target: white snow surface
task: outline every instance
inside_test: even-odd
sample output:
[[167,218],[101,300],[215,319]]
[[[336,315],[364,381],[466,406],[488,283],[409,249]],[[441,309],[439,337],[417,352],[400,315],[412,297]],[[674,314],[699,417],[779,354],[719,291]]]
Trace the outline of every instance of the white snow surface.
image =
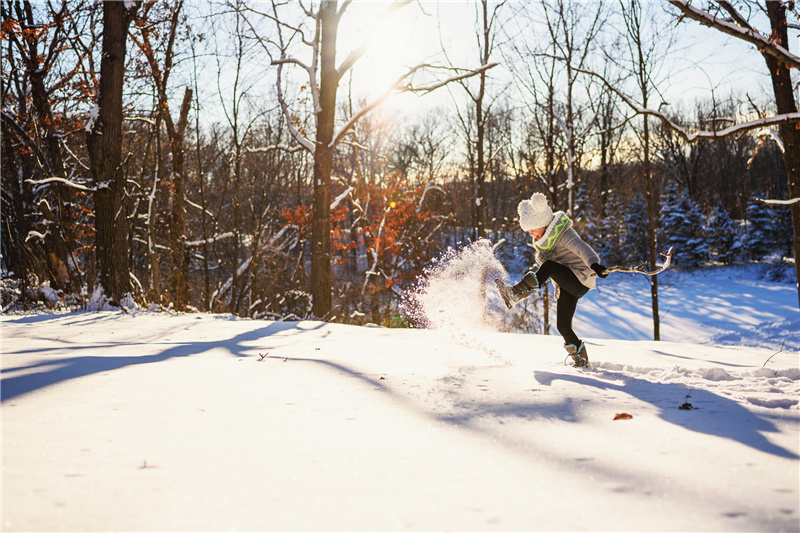
[[[2,339],[2,531],[192,530],[371,531],[395,530],[800,531],[800,354],[793,348],[713,345],[726,320],[718,318],[713,332],[673,310],[665,318],[665,332],[682,328],[685,342],[607,339],[618,330],[606,329],[586,338],[592,369],[565,366],[561,337],[498,332],[495,319],[478,321],[465,296],[450,303],[434,294],[447,283],[446,271],[465,257],[452,258],[430,273],[419,308],[437,329],[381,329],[310,321],[292,322],[255,321],[219,315],[113,311],[0,316]],[[724,292],[712,301],[697,300],[705,312],[764,329],[761,304],[732,308]],[[592,299],[578,304],[579,334],[588,329],[591,307],[612,291],[604,285]],[[770,287],[740,279],[756,299],[772,294]],[[483,281],[479,275],[461,278],[472,295]],[[612,315],[623,310],[621,296],[605,310]],[[682,295],[691,299],[693,282],[685,281]]]

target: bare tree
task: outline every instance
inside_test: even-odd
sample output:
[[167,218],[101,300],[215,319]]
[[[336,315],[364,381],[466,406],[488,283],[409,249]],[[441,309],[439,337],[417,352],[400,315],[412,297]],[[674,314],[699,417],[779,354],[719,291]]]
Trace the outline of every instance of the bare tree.
[[[621,13],[625,26],[625,41],[627,48],[627,69],[632,76],[639,93],[641,106],[647,108],[655,91],[653,80],[655,66],[659,59],[657,55],[663,44],[659,41],[654,22],[647,22],[653,15],[645,12],[642,1],[636,0],[629,1],[620,0]],[[651,138],[649,117],[645,114],[639,136],[642,146],[643,177],[647,202],[649,254],[650,269],[655,271],[658,258],[656,235],[657,218],[659,199],[659,189],[653,176],[651,160]],[[658,276],[650,276],[654,341],[660,340],[660,320],[658,302]]]
[[567,208],[568,214],[573,214],[575,188],[582,144],[595,124],[597,113],[591,114],[590,97],[581,106],[577,94],[579,73],[586,65],[605,16],[605,10],[602,2],[587,4],[575,3],[564,0],[542,1],[548,30],[555,52],[563,64],[565,79],[563,95],[564,114],[557,113],[555,117],[561,124],[566,145],[567,171],[566,189],[568,197]]
[[189,302],[188,289],[189,263],[186,248],[186,232],[184,148],[184,137],[188,119],[188,115],[192,101],[192,88],[186,87],[177,124],[173,119],[169,108],[168,85],[174,61],[174,50],[176,37],[179,30],[180,18],[183,0],[177,0],[173,6],[170,14],[163,63],[158,62],[152,40],[153,22],[147,19],[153,4],[146,5],[137,22],[140,38],[131,37],[147,60],[156,91],[159,117],[166,126],[172,157],[170,178],[172,199],[169,203],[172,207],[170,215],[170,246],[172,289],[172,302],[175,310],[184,311]]
[[97,102],[86,128],[86,140],[91,166],[91,174],[93,179],[96,226],[96,251],[99,280],[106,296],[119,303],[123,296],[130,292],[131,283],[128,250],[128,221],[124,204],[126,179],[122,166],[122,151],[123,87],[128,29],[140,6],[140,2],[103,2],[103,34],[101,67]]
[[[781,1],[765,0],[762,8],[770,23],[769,31],[758,31],[751,24],[730,2],[721,0],[716,3],[728,14],[725,18],[716,17],[708,10],[702,10],[693,6],[686,0],[670,0],[670,3],[677,7],[684,16],[755,45],[763,56],[767,65],[771,78],[777,113],[776,119],[783,117],[783,121],[775,122],[780,129],[783,156],[787,175],[789,199],[800,198],[800,132],[795,125],[800,119],[795,98],[791,69],[800,67],[800,58],[789,52],[787,12],[787,4]],[[798,295],[800,301],[800,214],[800,203],[795,202],[791,204],[792,223],[794,237],[793,242]]]
[[[491,109],[494,99],[487,98],[487,73],[484,69],[479,75],[477,88],[471,87],[466,79],[459,82],[467,93],[474,108],[475,135],[474,142],[472,135],[467,135],[467,143],[474,143],[474,164],[470,165],[471,174],[474,178],[475,189],[474,200],[474,225],[477,238],[486,238],[486,181],[488,165],[486,155],[486,134],[487,124],[491,117]],[[481,65],[487,65],[494,50],[497,33],[498,18],[505,1],[497,3],[489,11],[489,0],[481,0],[476,5],[476,23],[477,51]],[[473,153],[470,146],[467,153]]]
[[[2,116],[5,138],[3,159],[16,158],[15,170],[6,169],[10,176],[4,175],[4,188],[9,188],[11,175],[22,179],[6,193],[15,197],[11,211],[19,222],[17,229],[23,230],[15,237],[12,255],[27,256],[20,274],[39,261],[37,253],[32,253],[30,239],[41,241],[46,275],[52,287],[67,292],[78,292],[83,281],[75,254],[79,196],[82,187],[74,181],[76,164],[67,146],[70,136],[75,133],[72,117],[67,114],[67,102],[85,101],[85,95],[73,88],[81,85],[80,75],[81,65],[91,53],[88,49],[69,47],[71,30],[78,25],[77,19],[86,16],[84,7],[66,3],[38,6],[27,1],[5,2],[0,5],[3,23],[3,40],[6,47],[3,56],[3,109]],[[22,213],[23,206],[37,212]],[[30,201],[20,202],[22,196],[30,196]],[[63,104],[54,109],[56,98]]]
[[[413,76],[427,67],[421,64],[410,69],[377,98],[357,111],[336,131],[337,92],[341,80],[367,51],[369,46],[369,34],[358,48],[350,53],[342,62],[337,64],[338,25],[352,3],[324,0],[318,5],[303,10],[308,22],[306,26],[289,24],[286,13],[280,13],[277,1],[273,0],[271,13],[262,13],[252,8],[246,11],[272,19],[276,24],[277,42],[262,37],[253,22],[249,24],[277,68],[277,93],[280,104],[286,116],[287,124],[296,142],[314,156],[312,233],[311,286],[314,315],[326,317],[332,309],[331,232],[331,175],[334,152],[338,144],[342,142],[356,123],[395,93],[412,91],[423,93],[430,92],[452,81],[479,74],[494,65],[484,65],[473,71],[460,71],[450,78],[422,87],[413,85]],[[284,69],[288,66],[299,67],[307,77],[307,88],[311,94],[315,122],[313,140],[295,126],[299,121],[286,97]],[[385,5],[381,14],[377,17],[376,24],[411,2],[407,0],[396,0]],[[310,61],[305,61],[289,53],[296,40],[300,40],[310,51]]]

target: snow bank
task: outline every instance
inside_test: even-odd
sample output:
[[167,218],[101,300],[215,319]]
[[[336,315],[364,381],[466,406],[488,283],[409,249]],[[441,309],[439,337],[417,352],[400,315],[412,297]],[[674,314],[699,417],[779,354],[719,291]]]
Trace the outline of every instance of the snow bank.
[[[594,369],[565,367],[560,337],[467,331],[480,345],[455,344],[449,331],[481,323],[477,314],[452,310],[437,330],[367,328],[309,321],[283,322],[232,319],[228,316],[136,311],[14,316],[2,316],[2,527],[4,531],[177,530],[319,531],[456,530],[797,531],[799,522],[800,410],[797,405],[800,354],[752,348],[706,346],[682,343],[588,339]],[[437,286],[455,278],[472,285],[473,278],[447,274],[459,264],[458,258],[431,275],[428,294],[434,302]],[[473,302],[456,291],[456,306]],[[484,257],[485,250],[474,249],[462,257]]]

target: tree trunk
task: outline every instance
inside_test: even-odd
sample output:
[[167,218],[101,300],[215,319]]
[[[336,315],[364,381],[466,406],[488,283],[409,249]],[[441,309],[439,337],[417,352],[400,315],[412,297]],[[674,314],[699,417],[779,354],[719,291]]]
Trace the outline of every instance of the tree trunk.
[[311,290],[313,299],[313,313],[320,318],[326,317],[332,309],[332,283],[331,260],[330,215],[331,170],[334,149],[331,145],[334,127],[336,96],[339,78],[335,63],[338,22],[336,1],[325,1],[321,6],[320,99],[320,108],[317,115],[316,145],[314,155],[314,185],[312,227]]
[[[800,130],[796,129],[796,124],[781,124],[780,129],[784,150],[783,157],[786,169],[788,184],[788,195],[789,199],[800,197]],[[797,108],[794,96],[790,68],[768,54],[763,53],[770,73],[778,114],[797,113]],[[772,34],[778,41],[774,44],[789,48],[785,5],[781,2],[767,1],[767,12],[771,24]],[[800,204],[796,203],[790,207],[793,230],[793,246],[799,304],[800,297]]]
[[128,222],[124,204],[125,190],[125,177],[122,171],[122,92],[124,79],[126,46],[128,29],[139,3],[129,11],[123,2],[103,2],[103,33],[101,71],[97,107],[99,111],[95,124],[88,131],[86,139],[95,190],[94,194],[96,237],[96,256],[99,281],[107,297],[118,304],[122,297],[130,291],[130,273],[128,249]]
[[[478,238],[485,238],[485,222],[484,205],[486,168],[484,151],[485,133],[485,124],[483,102],[485,94],[486,76],[486,71],[481,71],[480,76],[480,86],[478,95],[475,99],[476,111],[477,139],[476,143],[477,161],[477,170],[476,177],[477,185],[475,205],[476,211],[476,229]],[[482,0],[483,32],[481,64],[487,64],[489,53],[489,28],[487,4],[489,0]]]
[[[50,64],[45,64],[43,55],[39,53],[37,33],[33,30],[37,27],[34,19],[31,2],[25,1],[24,8],[26,27],[30,33],[23,34],[23,38],[28,42],[29,48],[27,53],[21,46],[19,50],[25,62],[31,100],[38,119],[36,125],[39,130],[38,134],[43,137],[48,169],[52,177],[67,178],[61,150],[60,137],[53,114],[49,94],[45,85],[45,80],[49,73]],[[71,213],[74,193],[61,184],[49,184],[56,201],[50,205],[44,203],[42,213],[48,227],[44,240],[47,273],[52,287],[67,292],[73,292],[79,288],[79,275],[70,269],[68,224],[73,217]],[[57,17],[54,22],[56,35],[62,28],[63,18]]]
[[[657,192],[653,184],[651,164],[650,160],[649,129],[649,121],[647,116],[645,116],[643,137],[644,147],[644,177],[646,185],[646,191],[648,210],[648,227],[649,257],[650,269],[655,271],[657,259],[656,225],[657,201]],[[653,325],[653,337],[655,341],[660,341],[660,322],[658,300],[658,279],[657,275],[650,276]],[[646,107],[646,97],[644,105]]]
[[173,303],[176,310],[184,311],[189,302],[188,291],[188,284],[189,262],[186,247],[186,216],[185,209],[184,166],[185,156],[183,147],[185,131],[193,93],[191,88],[186,87],[177,127],[169,129],[170,143],[172,155],[172,172],[173,194],[170,237],[171,243],[171,254],[173,271],[172,276],[172,289]]

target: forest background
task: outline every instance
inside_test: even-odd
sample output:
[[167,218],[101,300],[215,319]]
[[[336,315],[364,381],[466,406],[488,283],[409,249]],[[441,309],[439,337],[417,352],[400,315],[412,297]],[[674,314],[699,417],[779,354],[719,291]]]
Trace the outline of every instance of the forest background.
[[[127,0],[123,2],[2,1],[2,312],[39,305],[75,307],[101,295],[115,305],[199,310],[270,319],[316,318],[354,324],[408,325],[401,309],[405,293],[444,250],[488,237],[504,264],[524,269],[534,258],[516,219],[516,203],[538,191],[572,217],[580,234],[599,252],[605,264],[657,263],[662,252],[674,245],[673,266],[683,269],[742,261],[795,262],[800,230],[799,180],[786,167],[799,150],[794,72],[800,62],[790,49],[799,19],[792,2],[586,2],[411,2],[200,2]],[[652,279],[654,338],[658,339],[658,277]],[[550,293],[541,294],[541,327],[547,331]]]

